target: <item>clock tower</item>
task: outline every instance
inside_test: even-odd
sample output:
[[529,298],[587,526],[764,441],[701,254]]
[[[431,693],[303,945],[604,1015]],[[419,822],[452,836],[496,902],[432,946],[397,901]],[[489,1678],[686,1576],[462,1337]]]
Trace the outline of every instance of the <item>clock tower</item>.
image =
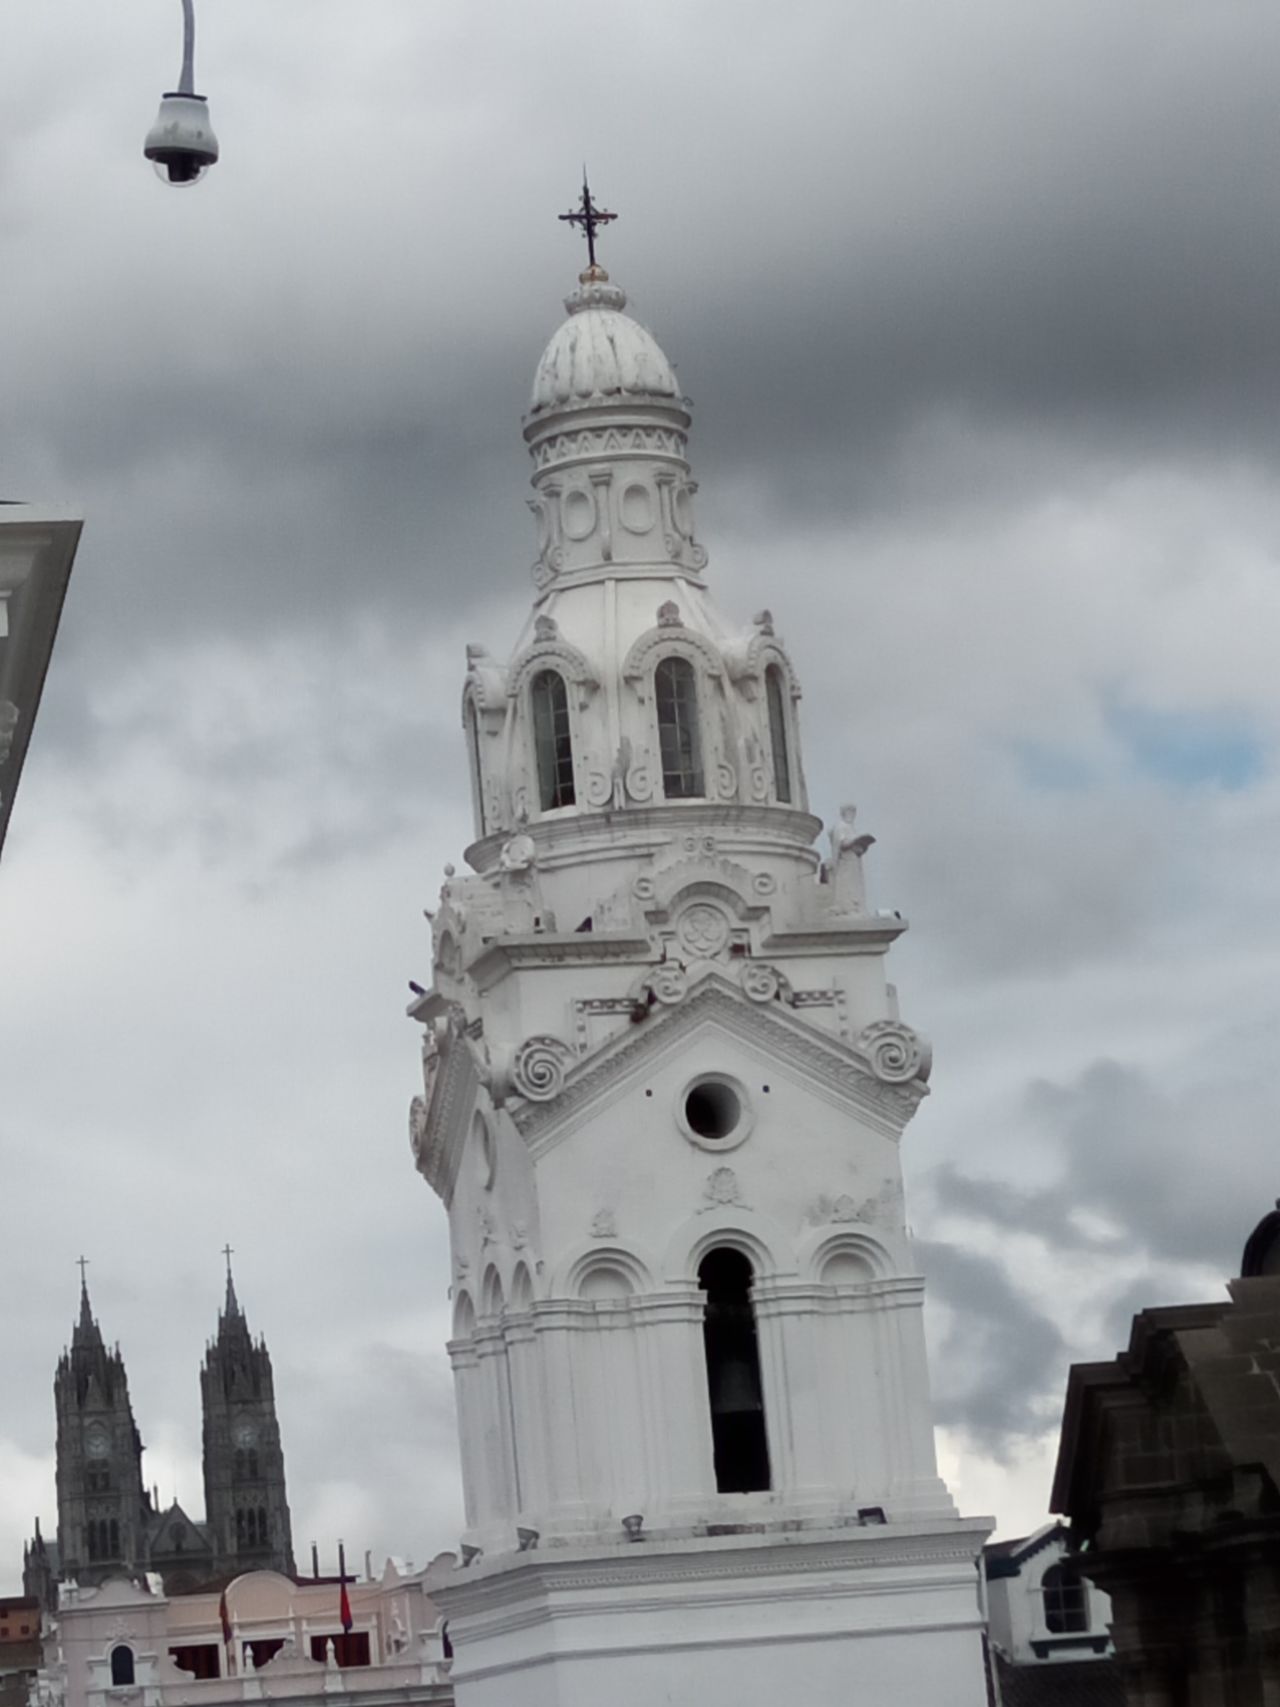
[[[821,848],[805,782],[798,673],[769,609],[744,622],[721,614],[695,524],[688,405],[670,361],[593,257],[537,367],[526,421],[537,535],[531,611],[508,656],[469,646],[461,711],[477,826],[465,876],[448,872],[433,927],[434,983],[409,1011],[423,1028],[424,1089],[410,1109],[414,1160],[448,1210],[452,1249],[453,1359],[467,1513],[458,1571],[436,1596],[448,1616],[458,1707],[650,1707],[661,1700],[775,1707],[799,1688],[807,1702],[976,1707],[985,1702],[976,1558],[990,1523],[959,1517],[936,1468],[918,1273],[905,1220],[899,1145],[929,1080],[929,1046],[901,1016],[884,964],[904,921],[868,907],[862,863],[871,842],[845,806]],[[593,244],[600,217],[585,189],[576,218]]]
[[214,1574],[229,1574],[252,1569],[272,1569],[294,1575],[290,1518],[270,1356],[263,1338],[253,1339],[235,1293],[228,1250],[226,1299],[215,1338],[208,1346],[201,1373],[205,1507],[208,1531],[215,1558]]
[[109,1575],[138,1569],[146,1558],[146,1530],[152,1512],[143,1490],[141,1463],[143,1445],[132,1411],[124,1362],[118,1346],[108,1350],[91,1309],[83,1260],[79,1318],[55,1373],[56,1465],[60,1575],[87,1585],[99,1583]]

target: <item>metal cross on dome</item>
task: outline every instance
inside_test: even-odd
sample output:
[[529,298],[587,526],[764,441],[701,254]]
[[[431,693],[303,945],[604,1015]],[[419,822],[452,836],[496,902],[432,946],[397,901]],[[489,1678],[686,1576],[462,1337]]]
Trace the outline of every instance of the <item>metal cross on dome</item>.
[[599,227],[614,220],[618,217],[615,213],[598,208],[593,202],[584,167],[584,173],[581,199],[578,209],[557,216],[560,220],[582,228],[586,237],[590,267],[596,267],[595,240],[596,231]]

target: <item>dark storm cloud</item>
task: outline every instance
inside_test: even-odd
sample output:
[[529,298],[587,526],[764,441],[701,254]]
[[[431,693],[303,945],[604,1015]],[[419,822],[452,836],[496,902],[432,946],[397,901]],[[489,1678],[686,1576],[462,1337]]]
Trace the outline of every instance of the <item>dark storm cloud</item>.
[[1071,1219],[1077,1198],[1064,1188],[1050,1190],[1020,1187],[996,1180],[971,1178],[953,1164],[945,1164],[934,1172],[932,1182],[941,1210],[984,1220],[1007,1232],[1040,1235],[1057,1248],[1096,1251],[1114,1250],[1122,1235],[1116,1233],[1100,1233],[1079,1227]]
[[1021,1438],[1041,1432],[1052,1417],[1052,1400],[1047,1396],[1065,1362],[1065,1344],[1055,1325],[1011,1279],[1005,1268],[992,1258],[948,1243],[916,1240],[916,1250],[930,1286],[931,1297],[946,1308],[946,1327],[935,1361],[932,1374],[937,1420],[942,1424],[961,1428],[995,1456],[1002,1456]]
[[1236,1273],[1245,1238],[1275,1196],[1275,1121],[1261,1066],[1269,1051],[1267,1038],[1238,1032],[1219,1040],[1214,1051],[1241,1071],[1225,1074],[1200,1064],[1201,1073],[1177,1088],[1164,1089],[1136,1065],[1098,1060],[1066,1083],[1040,1081],[1028,1088],[1023,1104],[1024,1135],[1047,1136],[1063,1173],[1048,1186],[1021,1186],[968,1173],[951,1163],[936,1169],[930,1180],[940,1209],[1015,1234],[1038,1236],[1054,1252],[1149,1261],[1152,1277],[1130,1283],[1114,1310],[1127,1317],[1141,1302],[1161,1304],[1160,1277],[1196,1264],[1226,1277]]
[[[942,416],[958,424],[958,442],[1055,434],[1041,480],[1133,454],[1218,458],[1264,445],[1280,359],[1272,327],[1280,181],[1266,167],[1279,140],[1269,69],[1280,49],[1280,21],[1246,5],[1082,6],[1057,15],[993,1],[906,18],[813,4],[798,21],[759,9],[651,10],[604,45],[573,4],[543,15],[537,34],[574,101],[544,103],[528,75],[528,29],[467,26],[447,40],[408,7],[394,12],[379,73],[427,65],[447,122],[461,122],[468,94],[506,104],[486,152],[470,156],[464,184],[447,159],[409,145],[404,113],[382,111],[383,138],[324,123],[306,103],[327,97],[339,69],[314,60],[297,89],[236,88],[234,61],[217,72],[232,139],[199,213],[112,187],[135,163],[123,148],[78,181],[42,177],[43,192],[69,202],[105,253],[88,315],[62,285],[63,337],[11,351],[10,434],[0,439],[0,463],[25,487],[39,477],[84,494],[94,515],[69,621],[173,635],[191,627],[239,630],[380,602],[417,615],[520,579],[529,551],[517,417],[537,347],[553,326],[577,256],[541,198],[566,194],[553,163],[578,160],[583,136],[611,138],[599,167],[626,222],[610,234],[610,260],[705,408],[696,457],[709,484],[747,481],[779,515],[846,516],[888,506],[973,499],[973,455],[920,442],[919,428]],[[649,105],[642,146],[615,137],[612,83],[596,74],[610,44]],[[264,110],[314,139],[310,170],[282,173]],[[33,174],[61,160],[55,131],[13,138]],[[500,162],[522,124],[537,125],[539,170]],[[987,460],[993,485],[1029,477],[1026,458]],[[743,119],[767,94],[772,121],[763,133]],[[218,30],[207,26],[204,63],[217,68]],[[327,8],[314,52],[338,29]]]

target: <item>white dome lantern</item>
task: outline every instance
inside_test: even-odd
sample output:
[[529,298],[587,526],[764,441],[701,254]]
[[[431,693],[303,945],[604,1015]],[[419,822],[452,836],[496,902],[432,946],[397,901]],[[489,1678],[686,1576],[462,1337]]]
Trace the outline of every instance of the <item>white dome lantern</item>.
[[536,370],[531,401],[531,418],[555,410],[585,406],[615,398],[680,399],[675,373],[666,355],[648,330],[624,313],[626,292],[609,282],[607,273],[597,265],[582,273],[578,290],[564,300],[568,316],[548,343]]

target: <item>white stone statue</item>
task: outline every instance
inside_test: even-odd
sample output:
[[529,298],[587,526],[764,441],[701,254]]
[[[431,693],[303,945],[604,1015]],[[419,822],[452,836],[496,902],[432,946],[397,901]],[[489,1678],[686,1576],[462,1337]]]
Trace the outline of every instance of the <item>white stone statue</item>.
[[532,930],[542,914],[536,871],[537,851],[533,838],[528,834],[525,821],[521,819],[501,850],[498,863],[500,893],[502,897],[505,929],[517,932]]
[[536,848],[532,838],[521,825],[504,845],[500,853],[499,868],[504,874],[525,873],[531,872],[536,863]]
[[845,914],[866,914],[865,880],[862,863],[863,855],[875,841],[874,836],[855,833],[857,806],[850,803],[841,806],[838,819],[830,830],[831,859],[828,868],[828,880],[833,890],[832,901],[834,912]]

